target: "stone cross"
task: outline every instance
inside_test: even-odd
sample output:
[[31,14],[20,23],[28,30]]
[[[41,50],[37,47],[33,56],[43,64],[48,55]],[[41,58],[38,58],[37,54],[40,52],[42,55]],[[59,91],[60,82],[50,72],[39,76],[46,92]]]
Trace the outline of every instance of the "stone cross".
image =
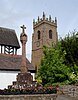
[[24,31],[25,31],[26,27],[23,25],[22,27],[21,25],[22,31],[22,32],[20,36],[20,40],[22,44],[22,59],[20,68],[21,72],[22,73],[26,73],[27,72],[26,61],[26,48],[27,36]]
[[22,31],[22,33],[24,33],[26,28],[24,24],[22,27],[21,25]]

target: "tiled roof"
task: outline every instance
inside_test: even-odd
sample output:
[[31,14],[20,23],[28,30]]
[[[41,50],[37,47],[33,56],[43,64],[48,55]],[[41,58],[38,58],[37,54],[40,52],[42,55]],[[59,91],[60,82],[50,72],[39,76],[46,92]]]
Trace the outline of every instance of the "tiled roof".
[[[22,57],[21,55],[16,55],[4,54],[0,54],[0,70],[9,71],[20,71],[20,68]],[[35,70],[35,69],[26,57],[26,61],[27,67],[30,72],[34,72]]]
[[0,27],[0,45],[12,46],[18,48],[20,48],[20,46],[16,35],[15,30],[4,28]]

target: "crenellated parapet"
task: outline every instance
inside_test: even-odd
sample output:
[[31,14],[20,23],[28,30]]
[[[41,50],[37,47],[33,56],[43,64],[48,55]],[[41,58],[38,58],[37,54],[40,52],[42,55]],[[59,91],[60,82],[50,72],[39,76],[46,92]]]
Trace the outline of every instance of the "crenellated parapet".
[[34,28],[42,24],[43,23],[47,23],[54,26],[57,26],[57,18],[55,17],[54,21],[51,16],[50,14],[48,19],[43,11],[43,15],[41,19],[38,15],[38,19],[35,21],[35,19],[33,19],[33,28]]

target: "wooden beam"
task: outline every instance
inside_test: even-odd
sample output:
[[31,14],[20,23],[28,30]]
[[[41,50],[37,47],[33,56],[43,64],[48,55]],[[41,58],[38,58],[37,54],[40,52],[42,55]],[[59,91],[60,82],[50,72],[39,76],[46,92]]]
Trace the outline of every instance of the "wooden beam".
[[6,46],[4,46],[4,53],[5,55],[6,47]]
[[2,53],[2,44],[1,46],[1,55]]
[[17,48],[15,48],[15,55],[17,55]]

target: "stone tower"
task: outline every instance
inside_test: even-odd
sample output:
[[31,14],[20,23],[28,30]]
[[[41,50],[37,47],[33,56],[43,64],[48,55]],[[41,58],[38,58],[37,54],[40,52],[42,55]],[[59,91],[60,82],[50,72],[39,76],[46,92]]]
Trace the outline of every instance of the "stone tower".
[[33,20],[33,32],[34,30],[32,37],[32,61],[33,67],[34,65],[37,69],[39,65],[42,57],[43,55],[43,50],[42,49],[45,44],[47,47],[51,47],[53,42],[55,45],[58,39],[57,30],[57,20],[55,16],[55,20],[52,20],[51,16],[48,17],[50,18],[46,18],[44,11],[43,14],[42,19],[41,17],[40,19],[38,15],[38,19],[35,23],[35,20]]

